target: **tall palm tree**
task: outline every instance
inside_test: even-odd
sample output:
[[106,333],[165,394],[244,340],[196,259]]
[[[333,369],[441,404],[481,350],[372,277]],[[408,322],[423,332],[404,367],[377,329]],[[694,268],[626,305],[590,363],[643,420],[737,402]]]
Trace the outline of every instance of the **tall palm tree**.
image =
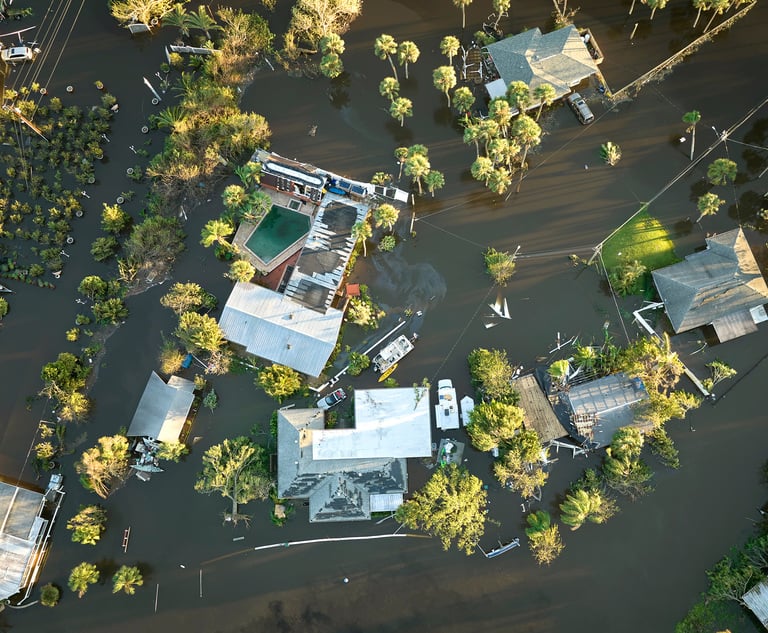
[[68,581],[68,586],[72,591],[77,593],[78,598],[82,598],[91,584],[95,584],[98,580],[100,574],[95,564],[84,562],[72,569]]
[[413,182],[417,184],[420,196],[423,193],[422,180],[429,172],[431,168],[430,163],[426,155],[418,153],[410,155],[406,160],[405,165],[405,173],[412,178]]
[[408,156],[408,147],[397,147],[394,152],[395,157],[399,165],[398,182],[401,178],[404,165]]
[[715,194],[710,192],[702,195],[698,198],[697,207],[700,214],[696,221],[698,223],[704,216],[715,215],[723,204],[725,204],[724,200],[720,198]]
[[650,19],[653,20],[655,13],[657,9],[663,9],[666,7],[668,0],[643,0],[643,3],[651,8],[651,15]]
[[183,5],[180,3],[176,3],[170,12],[166,13],[162,18],[163,26],[174,26],[178,27],[182,36],[188,36],[190,27],[190,17]]
[[707,170],[707,176],[710,183],[714,185],[724,185],[730,180],[732,183],[735,179],[737,174],[737,166],[735,162],[729,159],[723,158],[714,160],[709,166]]
[[505,138],[493,138],[488,145],[488,157],[493,161],[494,165],[505,164],[509,165],[510,159],[510,148],[508,140]]
[[390,115],[395,119],[399,120],[401,127],[404,126],[404,118],[413,116],[412,102],[410,99],[402,97],[398,97],[393,100],[390,106]]
[[204,5],[199,5],[197,12],[191,12],[189,15],[189,29],[202,30],[205,34],[206,38],[210,40],[210,31],[215,30],[223,30],[223,27],[217,24],[216,20],[210,15],[208,8]]
[[172,131],[177,131],[186,120],[187,120],[188,116],[184,108],[180,106],[169,106],[154,116],[153,120],[159,129],[167,128]]
[[703,32],[707,32],[709,29],[716,16],[721,15],[730,8],[730,0],[711,0],[710,6],[709,8],[713,11],[712,16],[706,26]]
[[364,258],[367,255],[366,240],[372,236],[372,229],[366,218],[365,220],[360,221],[353,225],[351,232],[353,240],[357,243],[358,241],[362,241]]
[[517,109],[521,114],[525,112],[526,107],[531,103],[531,95],[529,87],[524,81],[513,81],[507,86],[506,96],[511,106]]
[[216,244],[224,245],[226,242],[226,238],[234,232],[234,227],[230,222],[219,219],[212,219],[206,223],[201,232],[201,244],[206,247]]
[[535,88],[533,94],[534,98],[540,102],[540,103],[536,118],[538,122],[544,106],[548,106],[551,105],[555,98],[556,94],[555,88],[549,83],[542,83]]
[[132,566],[122,565],[113,576],[113,594],[122,591],[129,595],[133,595],[137,587],[143,585],[143,577],[138,567]]
[[488,188],[498,195],[503,195],[511,185],[512,179],[510,171],[504,167],[498,167],[493,170],[488,181]]
[[501,19],[508,16],[508,12],[511,5],[511,0],[493,0],[492,3],[493,11],[495,12],[496,16],[493,27],[494,31],[498,32],[498,26]]
[[376,227],[380,227],[382,226],[392,231],[393,228],[399,216],[400,211],[395,207],[388,203],[381,204],[375,211],[373,215]]
[[464,86],[460,86],[453,91],[453,107],[460,113],[467,115],[470,111],[476,100],[474,95],[468,87]]
[[465,144],[474,143],[476,150],[476,157],[480,156],[479,150],[480,130],[479,122],[475,120],[471,120],[466,123],[463,135],[463,141]]
[[332,33],[320,39],[319,45],[321,50],[324,54],[333,53],[340,56],[345,52],[345,42],[337,33]]
[[697,9],[697,15],[693,27],[695,29],[700,18],[702,11],[711,9],[711,0],[692,0],[692,4],[695,9]]
[[394,38],[391,35],[383,34],[375,39],[374,48],[374,52],[377,57],[382,60],[388,60],[396,80],[398,76],[396,68],[392,58],[397,52],[397,44]]
[[441,66],[433,71],[433,83],[436,88],[444,93],[447,99],[449,109],[451,105],[451,100],[449,91],[456,87],[457,79],[455,71],[452,66]]
[[322,56],[320,64],[320,69],[323,75],[331,79],[333,79],[341,75],[344,71],[343,63],[338,54],[332,52]]
[[405,78],[409,79],[408,67],[409,63],[416,63],[420,55],[420,51],[414,42],[410,41],[403,41],[398,45],[397,50],[398,64],[404,65],[405,73]]
[[491,141],[499,136],[500,132],[500,128],[498,124],[494,119],[488,118],[479,121],[478,126],[478,133],[479,139],[484,145],[484,149],[487,155],[489,145]]
[[458,52],[461,45],[459,39],[453,36],[449,35],[443,37],[440,43],[440,52],[444,55],[448,57],[449,65],[452,65],[453,58]]
[[431,196],[434,197],[435,191],[442,188],[445,183],[445,178],[442,172],[435,170],[430,170],[424,177],[424,182]]
[[479,181],[483,181],[484,185],[487,186],[490,178],[494,171],[494,166],[492,160],[485,156],[479,156],[473,163],[470,170],[473,178]]
[[472,0],[452,0],[454,5],[455,6],[461,9],[462,15],[462,29],[464,29],[466,25],[466,18],[465,11],[466,7],[471,4]]
[[526,166],[526,160],[528,151],[539,144],[541,140],[541,129],[535,121],[527,115],[521,114],[514,122],[512,130],[512,136],[518,142],[522,149],[523,153],[520,166],[520,177],[517,188],[517,192],[519,192]]
[[694,109],[692,111],[685,113],[681,120],[689,125],[687,131],[691,133],[692,137],[690,156],[690,160],[692,161],[694,156],[695,142],[696,124],[700,121],[701,117],[700,113]]
[[395,79],[391,77],[386,77],[379,83],[379,89],[380,95],[385,97],[392,101],[398,97],[400,88],[399,82]]
[[512,109],[508,101],[502,97],[498,97],[491,100],[489,106],[489,118],[497,123],[502,134],[506,138],[512,118]]

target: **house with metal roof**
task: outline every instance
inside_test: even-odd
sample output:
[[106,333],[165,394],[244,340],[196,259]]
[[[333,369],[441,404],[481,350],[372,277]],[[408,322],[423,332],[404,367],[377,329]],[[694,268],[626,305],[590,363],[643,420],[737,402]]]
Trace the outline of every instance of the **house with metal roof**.
[[2,520],[0,527],[0,600],[13,599],[14,602],[23,602],[28,596],[37,578],[45,557],[46,544],[64,494],[60,487],[61,475],[56,475],[45,493],[0,481],[0,516]]
[[149,438],[153,440],[164,442],[178,442],[194,400],[194,382],[177,376],[172,376],[167,383],[157,374],[153,370],[142,395],[127,432],[127,437]]
[[742,229],[738,228],[706,239],[707,249],[688,255],[684,261],[651,272],[674,332],[679,333],[707,325],[712,326],[721,343],[757,330],[757,323],[768,320],[764,306],[768,301],[768,288]]
[[307,499],[310,522],[351,521],[370,519],[372,512],[393,511],[402,503],[407,487],[407,458],[431,456],[431,438],[428,390],[423,388],[401,388],[394,389],[358,390],[354,394],[355,428],[325,429],[324,411],[317,409],[286,409],[278,411],[278,462],[277,493],[280,498]]
[[[582,81],[598,72],[597,64],[576,26],[570,25],[543,35],[537,27],[488,45],[484,48],[491,58],[499,77],[485,85],[491,98],[504,97],[510,82],[519,81],[526,83],[532,93],[539,86],[546,83],[552,85],[555,90],[555,100],[569,94],[571,89]],[[539,106],[539,102],[534,101],[528,105],[529,109]]]
[[752,612],[761,623],[764,628],[768,629],[768,580],[763,580],[757,584],[742,596],[742,601]]

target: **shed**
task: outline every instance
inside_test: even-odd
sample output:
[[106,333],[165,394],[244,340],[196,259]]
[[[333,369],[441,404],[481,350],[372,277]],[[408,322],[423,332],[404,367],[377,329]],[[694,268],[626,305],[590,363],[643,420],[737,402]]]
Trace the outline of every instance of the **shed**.
[[768,629],[768,580],[764,580],[756,585],[741,597],[743,601],[761,623],[764,628]]
[[524,410],[524,426],[528,429],[535,430],[539,436],[540,441],[544,444],[552,440],[566,436],[567,432],[558,419],[548,399],[537,382],[533,373],[518,377],[513,383],[514,388],[520,396],[519,406]]
[[177,376],[172,376],[167,384],[153,370],[146,386],[127,432],[127,437],[145,437],[164,442],[177,442],[189,414],[194,398],[194,382]]

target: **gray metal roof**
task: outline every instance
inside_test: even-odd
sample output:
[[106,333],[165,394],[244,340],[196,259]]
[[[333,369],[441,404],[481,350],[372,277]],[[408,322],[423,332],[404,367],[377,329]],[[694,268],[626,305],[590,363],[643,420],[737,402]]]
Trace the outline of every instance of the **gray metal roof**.
[[756,585],[741,597],[746,605],[753,613],[765,628],[768,628],[768,580],[764,580]]
[[[534,28],[514,36],[509,37],[486,47],[500,76],[508,86],[512,81],[524,81],[532,91],[545,82],[555,87],[556,99],[569,93],[571,88],[598,71],[597,66],[580,36],[575,26],[571,25],[543,35],[539,28]],[[532,102],[531,107],[537,106],[539,102]]]
[[233,289],[224,308],[219,324],[227,340],[244,346],[249,353],[315,377],[320,375],[335,346],[343,317],[342,311],[330,308],[324,313],[308,308],[284,295],[258,285],[247,283],[237,283]]
[[748,312],[751,308],[768,303],[768,289],[741,227],[707,239],[707,249],[687,256],[684,261],[652,272],[653,278],[674,331],[678,333],[709,324],[739,312]]
[[38,542],[44,534],[48,522],[40,516],[44,505],[44,498],[43,494],[0,481],[0,566],[0,600],[13,596],[26,586],[35,558]]
[[142,395],[127,433],[128,437],[149,437],[164,442],[171,442],[178,441],[180,434],[185,423],[194,399],[194,382],[173,375],[167,384],[153,370]]

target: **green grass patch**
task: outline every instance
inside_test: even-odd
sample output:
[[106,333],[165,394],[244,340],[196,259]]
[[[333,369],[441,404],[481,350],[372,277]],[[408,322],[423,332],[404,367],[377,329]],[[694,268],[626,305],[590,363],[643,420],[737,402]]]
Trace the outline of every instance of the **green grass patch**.
[[602,256],[605,266],[610,271],[626,261],[638,260],[649,270],[653,270],[667,266],[680,261],[674,251],[674,245],[667,231],[658,220],[654,218],[648,213],[647,209],[643,209],[635,218],[623,227],[603,245]]

